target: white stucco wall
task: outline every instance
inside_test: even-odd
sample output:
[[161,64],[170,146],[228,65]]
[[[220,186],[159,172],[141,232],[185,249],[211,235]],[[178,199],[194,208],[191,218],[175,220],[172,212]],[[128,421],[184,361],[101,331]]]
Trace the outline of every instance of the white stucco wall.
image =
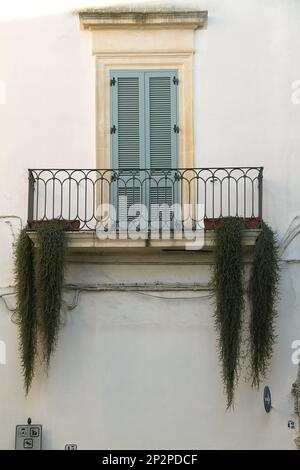
[[[262,392],[253,391],[241,378],[234,412],[226,412],[216,348],[216,336],[213,325],[213,309],[209,299],[180,300],[160,299],[135,293],[82,293],[77,309],[64,313],[65,321],[48,377],[40,370],[28,398],[24,399],[17,341],[17,327],[11,320],[12,312],[0,301],[0,339],[6,343],[6,365],[0,364],[1,387],[0,392],[0,449],[14,448],[14,425],[25,423],[28,416],[44,425],[44,449],[64,448],[65,443],[74,442],[81,448],[293,448],[295,433],[287,428],[288,419],[294,419],[290,390],[298,369],[291,362],[291,341],[300,338],[299,294],[300,274],[300,236],[296,237],[284,254],[282,268],[277,343],[267,384],[271,387],[274,409],[266,416],[262,406]],[[292,82],[300,79],[300,3],[296,0],[197,0],[185,2],[186,6],[209,10],[208,29],[196,32],[194,85],[195,105],[195,149],[197,167],[264,165],[264,214],[267,221],[283,236],[293,218],[300,213],[299,173],[300,135],[300,105],[292,104]],[[0,79],[5,84],[6,94],[0,105],[0,216],[11,216],[0,220],[0,294],[13,291],[12,244],[21,219],[25,222],[27,206],[27,168],[93,167],[95,163],[95,143],[94,69],[89,31],[80,31],[78,17],[68,13],[0,21]],[[68,282],[205,281],[209,279],[209,268],[201,266],[172,267],[168,266],[111,266],[98,264],[68,265],[66,274]],[[158,295],[170,297],[196,295],[168,293]],[[182,2],[163,2],[169,4],[182,6]]]

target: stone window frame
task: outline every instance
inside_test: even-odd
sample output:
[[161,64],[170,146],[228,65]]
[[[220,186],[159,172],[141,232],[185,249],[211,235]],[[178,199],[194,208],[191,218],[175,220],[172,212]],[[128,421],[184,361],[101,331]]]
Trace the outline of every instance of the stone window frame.
[[178,155],[180,168],[194,168],[194,130],[193,107],[193,66],[194,44],[194,29],[206,27],[207,21],[207,11],[124,11],[91,9],[79,12],[81,28],[92,32],[92,51],[95,60],[96,144],[96,164],[98,168],[111,169],[110,104],[110,70],[164,70],[177,69],[179,78],[178,91],[179,126],[180,130]]

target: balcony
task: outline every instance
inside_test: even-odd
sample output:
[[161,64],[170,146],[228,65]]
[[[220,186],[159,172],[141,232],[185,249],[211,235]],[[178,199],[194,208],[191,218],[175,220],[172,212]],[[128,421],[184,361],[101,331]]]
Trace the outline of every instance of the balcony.
[[29,233],[34,242],[36,227],[45,221],[56,219],[64,221],[67,232],[68,247],[72,250],[102,250],[106,248],[148,248],[213,251],[215,229],[225,217],[238,217],[244,221],[244,246],[254,246],[262,217],[263,181],[263,167],[231,167],[229,168],[155,169],[135,169],[131,168],[113,169],[29,169],[28,215]]

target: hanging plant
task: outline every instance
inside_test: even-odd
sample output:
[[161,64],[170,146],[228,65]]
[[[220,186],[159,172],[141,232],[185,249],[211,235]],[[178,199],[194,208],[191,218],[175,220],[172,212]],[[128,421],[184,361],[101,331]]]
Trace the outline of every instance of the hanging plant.
[[218,341],[219,345],[219,354],[222,365],[222,372],[224,385],[227,397],[227,408],[233,406],[234,390],[238,380],[238,374],[240,351],[242,319],[244,307],[243,286],[243,261],[242,238],[242,230],[243,226],[240,220],[236,218],[226,218],[216,231],[216,257],[214,267],[212,285],[215,297],[215,325],[219,335]]
[[65,238],[64,225],[58,222],[51,222],[53,223],[41,224],[37,230],[37,240],[38,244],[36,252],[35,268],[36,270],[36,296],[37,314],[41,333],[45,362],[49,365],[50,358],[55,348],[60,326],[60,313],[62,298],[63,277],[64,273]]
[[48,365],[56,344],[60,323],[60,312],[62,297],[63,273],[65,246],[65,239],[64,224],[57,222],[42,224],[38,227],[37,234],[38,242],[35,251],[30,239],[27,234],[27,228],[23,229],[19,235],[16,247],[15,256],[16,291],[17,299],[17,322],[19,326],[19,339],[25,390],[27,395],[33,379],[38,339],[42,345],[45,360]]
[[34,267],[32,243],[27,234],[24,228],[20,233],[17,243],[15,253],[15,269],[16,285],[17,303],[16,316],[19,327],[19,343],[26,395],[27,395],[31,385],[34,374],[34,370],[37,342],[37,321],[35,301],[34,272]]
[[256,243],[250,277],[249,288],[249,295],[251,315],[250,322],[251,371],[252,385],[258,387],[266,373],[270,362],[276,337],[275,333],[276,301],[278,292],[279,266],[278,248],[276,239],[272,230],[266,223],[262,222],[261,231]]

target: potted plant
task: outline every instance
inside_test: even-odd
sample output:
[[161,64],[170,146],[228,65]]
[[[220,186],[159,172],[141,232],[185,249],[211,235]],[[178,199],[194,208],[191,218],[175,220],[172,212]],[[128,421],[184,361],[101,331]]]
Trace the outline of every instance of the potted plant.
[[34,220],[29,222],[28,224],[30,229],[35,230],[37,230],[40,226],[44,225],[48,225],[54,223],[62,224],[65,231],[76,231],[80,229],[80,220],[78,219],[69,220],[65,219],[44,219],[42,220]]
[[[231,219],[233,218],[231,217],[220,217],[218,218],[204,218],[204,224],[205,230],[215,230],[219,227],[223,225],[226,220]],[[243,223],[243,228],[248,229],[256,229],[260,228],[261,221],[260,218],[256,217],[249,217],[245,218],[239,217],[235,217],[235,219],[239,220]]]

